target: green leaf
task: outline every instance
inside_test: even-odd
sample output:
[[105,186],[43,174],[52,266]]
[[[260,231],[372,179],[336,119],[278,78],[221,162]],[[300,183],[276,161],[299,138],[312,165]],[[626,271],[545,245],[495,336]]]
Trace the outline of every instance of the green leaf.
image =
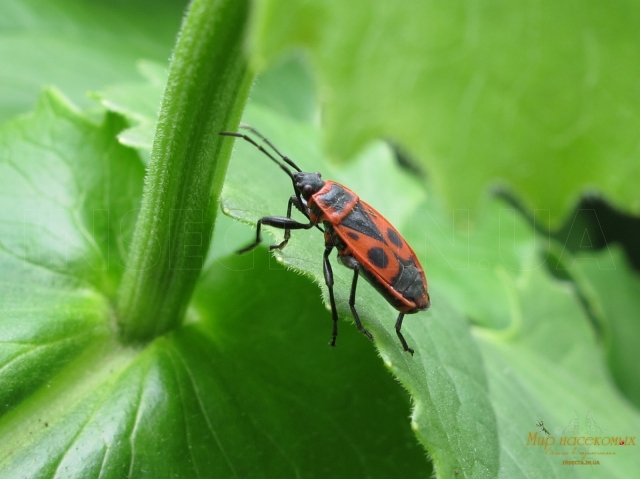
[[[313,127],[254,104],[247,108],[244,121],[257,128],[305,171],[321,171],[325,177],[343,182],[398,224],[426,267],[433,304],[429,312],[406,318],[402,330],[416,353],[413,358],[403,353],[393,329],[395,313],[368,284],[359,286],[356,305],[366,328],[372,331],[382,359],[413,396],[412,426],[432,458],[439,478],[458,472],[464,477],[536,477],[530,474],[564,477],[569,469],[561,462],[568,457],[548,455],[548,451],[530,443],[542,419],[558,442],[554,450],[571,455],[572,447],[558,445],[562,436],[570,436],[568,424],[575,420],[579,425],[573,434],[631,438],[640,423],[640,414],[626,402],[612,384],[602,350],[580,298],[570,287],[546,273],[549,248],[558,248],[548,236],[533,229],[512,206],[498,199],[486,199],[479,208],[481,215],[470,227],[454,229],[454,223],[469,225],[469,212],[447,210],[435,195],[424,194],[414,179],[394,168],[390,152],[382,143],[367,149],[345,169],[327,163],[319,146],[319,134]],[[225,212],[253,225],[260,216],[284,214],[291,182],[271,161],[250,145],[238,141],[223,193]],[[279,261],[310,276],[322,287],[327,302],[322,269],[323,237],[315,230],[294,233],[285,250],[274,252]],[[625,448],[610,458],[588,457],[602,460],[595,477],[623,477],[640,466],[632,448]],[[347,302],[352,273],[335,265],[337,303],[342,316],[352,318]],[[265,228],[267,244],[281,241],[282,231]],[[465,314],[477,324],[470,333]],[[587,451],[578,447],[571,460]],[[605,452],[598,446],[590,451],[595,454]],[[247,232],[246,243],[253,239]]]
[[136,80],[135,66],[140,58],[165,62],[171,51],[185,5],[184,1],[151,2],[146,0],[83,3],[76,0],[7,0],[0,3],[0,64],[4,65],[0,72],[0,121],[31,110],[43,85],[54,84],[77,103],[87,108],[95,105],[86,95],[87,91],[100,89],[112,83]]
[[[208,383],[236,384],[239,389],[230,397],[224,397],[223,403],[238,409],[233,416],[246,419],[228,429],[227,439],[238,434],[249,433],[242,441],[242,454],[261,455],[255,462],[270,472],[247,471],[239,477],[290,477],[297,468],[299,476],[338,477],[391,477],[397,475],[414,475],[426,478],[431,474],[405,419],[409,404],[381,365],[374,352],[355,329],[343,332],[344,348],[336,350],[327,347],[331,322],[328,312],[319,310],[317,288],[280,267],[259,248],[254,254],[234,259],[228,266],[205,274],[195,295],[193,304],[214,347],[207,352],[209,367],[201,367]],[[220,373],[217,380],[211,373],[211,367]],[[222,293],[228,301],[218,301]],[[257,280],[268,277],[268,282]]]
[[[406,366],[392,328],[394,313],[366,284],[358,290],[358,308],[368,328],[375,333],[383,358],[411,392],[415,406],[413,425],[422,442],[433,457],[439,476],[456,470],[466,475],[484,475],[467,461],[459,443],[488,444],[485,428],[497,430],[496,452],[486,449],[486,456],[499,455],[501,477],[525,477],[534,470],[547,475],[566,476],[568,469],[561,461],[526,443],[537,431],[536,422],[542,418],[559,442],[564,427],[576,418],[583,434],[601,429],[616,436],[629,432],[622,422],[638,420],[638,412],[629,409],[611,385],[600,351],[578,297],[542,271],[550,258],[546,252],[557,247],[547,235],[531,228],[514,208],[503,202],[487,199],[480,203],[478,219],[474,220],[467,209],[448,210],[436,194],[424,194],[416,179],[401,173],[392,165],[389,150],[382,144],[371,145],[353,163],[339,168],[325,162],[317,130],[306,121],[253,100],[243,120],[257,127],[304,169],[322,171],[326,176],[346,183],[400,227],[425,264],[434,305],[426,324],[437,323],[425,331],[415,328],[419,316],[406,318],[404,329],[411,344],[433,360],[424,369],[421,363]],[[225,211],[253,225],[260,216],[284,213],[291,183],[268,159],[250,146],[238,142],[223,194]],[[322,240],[313,232],[295,234],[280,258],[286,264],[306,273],[322,286],[323,280],[321,269]],[[252,240],[252,233],[231,225],[217,230],[218,248],[229,253]],[[627,449],[599,469],[603,477],[625,474],[637,466]],[[342,313],[351,318],[346,301],[350,283],[349,272],[336,265],[338,303]],[[475,409],[452,419],[431,418],[441,413],[439,405],[452,403],[473,404]],[[465,384],[464,377],[445,378],[437,372],[457,368],[472,371],[472,377],[485,377],[489,385]],[[585,379],[583,366],[565,358],[568,350],[599,373]],[[480,326],[469,340],[460,314],[468,315]],[[620,409],[615,415],[603,407],[602,400],[616,405]],[[450,398],[446,393],[452,383],[459,396]],[[544,223],[544,211],[534,214],[535,222]],[[342,348],[345,326],[341,326],[338,350]],[[582,331],[574,347],[573,330]],[[443,439],[448,435],[460,442],[456,444]],[[537,368],[549,376],[541,380]],[[270,97],[268,89],[257,98]],[[592,399],[580,397],[588,390]],[[211,263],[220,267],[220,256]],[[274,231],[276,243],[282,232]],[[400,354],[399,362],[391,355]],[[579,380],[566,381],[576,375]]]
[[94,94],[108,110],[117,112],[127,118],[134,126],[121,132],[118,137],[122,144],[136,148],[143,152],[150,151],[152,147],[159,108],[167,81],[167,73],[164,65],[147,61],[138,63],[139,72],[146,81],[131,82],[107,87],[104,91]]
[[[146,61],[138,63],[139,72],[146,81],[131,82],[109,86],[103,91],[94,94],[108,110],[120,113],[128,119],[134,126],[120,133],[118,137],[123,144],[139,149],[143,152],[152,148],[153,136],[161,99],[167,80],[166,68],[161,64]],[[254,82],[251,92],[251,102],[281,113],[286,116],[302,121],[313,121],[316,110],[313,81],[311,74],[300,57],[287,57],[267,70]]]
[[257,78],[252,88],[251,99],[252,103],[260,104],[270,109],[300,121],[313,121],[316,114],[315,83],[310,68],[300,55],[290,55],[282,58],[272,65]]
[[[360,477],[385,478],[398,474],[426,479],[431,475],[405,418],[409,403],[356,330],[344,335],[345,347],[336,352],[318,339],[330,323],[329,314],[317,315],[317,291],[310,283],[283,271],[261,289],[246,288],[258,276],[273,272],[264,250],[252,257],[252,269],[246,271],[246,258],[233,259],[234,268],[206,272],[193,302],[194,312],[202,318],[200,324],[187,326],[141,350],[109,348],[107,342],[84,357],[31,398],[0,420],[0,477],[49,477],[57,473],[72,477],[98,476],[109,477],[171,477],[178,476],[233,477]],[[274,306],[274,297],[284,298]]]
[[[396,313],[373,288],[363,284],[358,290],[357,308],[367,328],[371,331],[385,363],[409,390],[414,402],[412,425],[433,459],[436,471],[443,476],[453,475],[456,470],[469,477],[493,477],[498,471],[498,440],[494,414],[488,399],[488,391],[479,353],[471,337],[467,322],[443,297],[428,315],[410,316],[405,319],[403,330],[408,342],[417,350],[413,358],[401,350],[394,328]],[[249,105],[242,120],[260,129],[276,145],[286,145],[285,154],[295,159],[303,170],[322,171],[325,177],[340,180],[348,177],[362,198],[372,198],[371,205],[402,221],[406,210],[389,210],[383,184],[404,185],[404,191],[391,188],[387,192],[394,192],[393,204],[410,211],[424,196],[424,191],[394,167],[389,148],[382,144],[367,151],[358,163],[347,169],[332,167],[324,161],[318,148],[318,135],[311,127],[257,106]],[[237,152],[229,169],[223,193],[223,208],[231,215],[252,222],[264,215],[284,213],[291,185],[290,180],[253,146],[241,142],[236,145]],[[326,304],[328,302],[322,269],[323,237],[318,231],[312,230],[306,232],[295,232],[290,242],[284,250],[276,252],[277,258],[288,266],[304,272],[322,285]],[[334,269],[336,302],[343,316],[349,311],[348,301],[352,272],[337,265]],[[351,346],[341,344],[341,332],[338,339],[339,348]],[[278,242],[282,232],[276,232]],[[326,338],[331,333],[327,325]]]
[[390,138],[402,144],[429,174],[434,190],[451,209],[474,209],[488,185],[506,185],[531,209],[550,210],[546,220],[557,226],[581,193],[597,189],[626,211],[640,212],[640,196],[635,186],[640,180],[640,172],[635,133],[640,126],[639,97],[640,50],[633,47],[640,39],[640,10],[638,2],[626,1],[614,8],[605,0],[577,6],[569,2],[543,1],[533,9],[521,2],[389,2],[385,0],[341,2],[327,0],[314,2],[273,0],[257,4],[253,46],[255,64],[262,66],[274,61],[287,49],[304,47],[317,74],[323,109],[323,122],[329,153],[346,161],[373,138]]
[[[500,461],[502,477],[581,477],[578,466],[573,470],[562,461],[596,460],[600,463],[589,471],[592,477],[627,477],[640,467],[640,461],[634,447],[620,447],[618,442],[635,436],[640,424],[640,413],[627,402],[613,385],[604,357],[590,322],[571,287],[553,281],[543,268],[531,268],[520,275],[514,286],[511,299],[515,324],[508,331],[476,330],[488,378],[492,404],[496,413],[501,446]],[[601,445],[584,446],[586,437],[600,437]],[[546,436],[535,424],[541,419],[551,436]],[[547,447],[537,443],[536,433],[544,441],[550,440]],[[583,444],[570,442],[581,436]],[[569,443],[562,446],[562,438]]]
[[[45,92],[36,113],[0,127],[2,206],[0,265],[4,275],[0,287],[0,382],[0,477],[91,477],[164,477],[200,475],[252,477],[341,476],[389,477],[395,473],[427,479],[431,473],[406,419],[410,404],[367,344],[354,329],[342,335],[345,347],[336,354],[321,340],[331,319],[319,306],[316,287],[286,272],[261,287],[258,278],[275,270],[264,250],[249,258],[223,258],[224,267],[210,268],[199,285],[189,314],[197,321],[144,346],[124,347],[115,341],[113,306],[99,275],[79,259],[99,260],[111,234],[106,223],[87,223],[98,200],[107,201],[105,208],[122,214],[122,200],[139,201],[142,183],[142,166],[132,151],[117,144],[118,118],[109,114],[102,126],[91,123],[55,92]],[[17,207],[14,196],[22,190],[22,202],[31,201],[57,221],[48,229],[37,223],[24,230],[24,219],[10,216]],[[25,239],[42,248],[54,244],[55,233],[85,240],[76,245],[72,240],[39,256],[27,256],[5,245],[17,236]],[[69,258],[68,268],[54,271],[63,258]],[[275,308],[272,299],[280,295],[288,299]]]
[[637,273],[630,268],[627,259],[618,247],[607,247],[597,254],[584,253],[570,260],[565,266],[578,285],[598,324],[602,329],[607,361],[613,377],[618,387],[636,407],[640,407],[640,385],[637,380],[637,371],[635,366],[640,358],[637,340],[640,336],[640,324],[637,320],[640,316],[640,280]]
[[114,136],[125,124],[117,117],[109,114],[101,126],[93,124],[76,111],[54,90],[44,92],[34,115],[7,123],[0,133],[0,250],[27,264],[32,264],[68,276],[90,282],[109,296],[113,295],[122,274],[127,246],[130,241],[140,199],[143,168],[136,154],[114,142]]
[[[0,263],[3,279],[0,283],[0,369],[0,417],[17,407],[39,390],[50,387],[50,381],[71,363],[86,355],[108,339],[111,333],[108,321],[110,312],[108,302],[105,297],[81,282],[67,275],[52,272],[40,266],[26,262],[2,250],[0,254]],[[16,447],[15,441],[3,441],[8,448]],[[0,461],[4,461],[4,455],[0,455]]]

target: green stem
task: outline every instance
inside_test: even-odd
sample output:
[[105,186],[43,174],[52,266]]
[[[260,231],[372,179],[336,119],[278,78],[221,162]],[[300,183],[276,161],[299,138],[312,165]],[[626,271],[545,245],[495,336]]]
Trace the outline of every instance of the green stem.
[[217,134],[224,129],[236,129],[247,98],[252,77],[244,50],[249,10],[248,0],[194,0],[190,5],[174,52],[153,145],[152,158],[146,178],[141,210],[136,226],[127,265],[118,294],[117,312],[124,341],[141,341],[148,340],[180,325],[206,256],[232,145]]

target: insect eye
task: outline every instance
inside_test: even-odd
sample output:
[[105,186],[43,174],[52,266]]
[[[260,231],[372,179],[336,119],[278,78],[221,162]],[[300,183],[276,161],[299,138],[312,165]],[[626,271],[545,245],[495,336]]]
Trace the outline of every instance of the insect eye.
[[312,186],[307,184],[303,188],[303,192],[305,195],[309,195],[311,194],[313,190]]

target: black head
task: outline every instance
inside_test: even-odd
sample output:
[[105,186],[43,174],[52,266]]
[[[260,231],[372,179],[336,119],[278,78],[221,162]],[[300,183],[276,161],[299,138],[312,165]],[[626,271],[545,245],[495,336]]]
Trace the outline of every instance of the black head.
[[293,174],[294,183],[297,190],[298,190],[305,200],[307,200],[324,186],[324,182],[321,178],[321,173],[312,173],[298,172]]

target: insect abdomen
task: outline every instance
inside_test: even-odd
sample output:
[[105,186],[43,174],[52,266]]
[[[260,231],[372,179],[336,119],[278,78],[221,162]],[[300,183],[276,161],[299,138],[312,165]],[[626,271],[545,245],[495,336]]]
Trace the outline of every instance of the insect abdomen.
[[[401,312],[410,313],[427,309],[430,305],[425,275],[414,252],[401,236],[385,218],[364,202],[358,201],[347,215],[331,228],[332,243],[339,249],[340,257],[351,256],[360,266],[360,270],[368,281],[385,297],[389,303]],[[342,262],[349,267],[348,260]]]

